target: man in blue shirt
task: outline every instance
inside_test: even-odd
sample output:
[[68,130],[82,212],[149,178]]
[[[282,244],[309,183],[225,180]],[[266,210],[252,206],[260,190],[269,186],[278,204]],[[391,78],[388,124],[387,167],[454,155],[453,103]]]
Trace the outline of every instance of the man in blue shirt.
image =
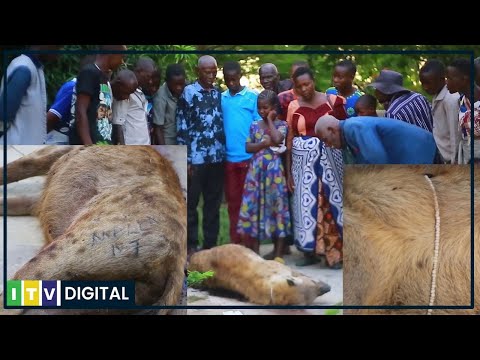
[[253,154],[246,152],[246,140],[248,136],[252,122],[260,118],[257,109],[257,100],[258,94],[246,87],[240,84],[240,79],[242,75],[240,64],[237,62],[225,62],[223,69],[224,79],[228,89],[222,93],[222,110],[224,118],[224,125],[226,140],[225,188],[225,196],[228,206],[230,237],[230,242],[235,243],[240,243],[240,238],[236,232],[242,198],[244,184],[249,165],[250,160]]
[[197,208],[201,194],[203,194],[204,203],[203,210],[203,227],[204,241],[203,248],[207,249],[216,246],[219,229],[219,213],[223,192],[225,151],[225,138],[221,100],[221,94],[214,84],[217,73],[217,61],[211,56],[206,55],[199,58],[197,68],[198,80],[191,84],[186,86],[178,102],[176,113],[177,129],[177,139],[178,145],[187,145],[188,204],[187,209],[188,228],[187,243],[189,255],[195,251],[198,243],[198,217]]
[[[58,91],[53,103],[47,113],[47,138],[45,143],[51,145],[65,145],[69,144],[69,125],[71,120],[72,104],[72,98],[77,79],[74,76],[74,78],[64,83]],[[95,55],[87,55],[80,61],[80,70],[87,64],[95,62]]]
[[417,126],[405,122],[387,118],[362,116],[350,118],[343,122],[330,115],[324,115],[318,119],[315,128],[316,135],[328,146],[343,150],[344,164],[433,164],[438,158],[437,148],[432,133]]
[[51,145],[69,145],[69,125],[71,117],[72,96],[76,81],[76,77],[63,84],[57,93],[54,102],[47,113],[47,132],[46,144]]

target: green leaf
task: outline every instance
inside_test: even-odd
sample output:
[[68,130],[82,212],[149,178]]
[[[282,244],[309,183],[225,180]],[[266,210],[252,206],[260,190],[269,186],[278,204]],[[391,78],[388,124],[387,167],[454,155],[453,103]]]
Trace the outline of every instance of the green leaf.
[[[327,309],[324,314],[327,315],[340,315],[341,313],[341,309]],[[336,305],[341,306],[342,304],[342,302],[335,304]]]
[[187,281],[187,285],[190,286],[199,284],[205,280],[214,276],[214,272],[212,271],[203,272],[193,271],[188,271]]

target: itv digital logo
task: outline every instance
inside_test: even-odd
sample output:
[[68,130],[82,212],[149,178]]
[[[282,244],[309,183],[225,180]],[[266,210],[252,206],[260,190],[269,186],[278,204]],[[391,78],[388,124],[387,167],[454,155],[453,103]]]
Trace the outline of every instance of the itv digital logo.
[[6,292],[7,307],[53,307],[83,309],[84,308],[129,308],[135,306],[135,281],[66,281],[54,280],[50,281],[40,280],[8,280]]
[[7,283],[7,306],[61,306],[61,281],[21,280],[9,280]]

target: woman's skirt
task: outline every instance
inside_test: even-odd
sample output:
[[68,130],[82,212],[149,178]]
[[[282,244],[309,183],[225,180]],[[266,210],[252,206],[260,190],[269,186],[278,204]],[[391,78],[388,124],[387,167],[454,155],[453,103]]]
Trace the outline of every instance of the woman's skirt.
[[292,198],[294,237],[296,247],[300,250],[306,252],[314,252],[321,255],[326,255],[328,264],[332,266],[342,261],[343,201],[343,163],[341,151],[327,147],[316,137],[294,137],[292,151],[292,173],[295,189]]

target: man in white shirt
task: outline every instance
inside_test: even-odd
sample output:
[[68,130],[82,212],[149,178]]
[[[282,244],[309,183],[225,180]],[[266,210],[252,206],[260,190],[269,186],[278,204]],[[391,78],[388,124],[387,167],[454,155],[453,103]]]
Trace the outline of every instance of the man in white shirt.
[[[123,91],[115,91],[112,83],[112,89],[114,93],[115,99],[113,106],[113,122],[115,130],[114,139],[114,144],[135,145],[150,145],[151,143],[147,118],[147,110],[148,102],[143,90],[151,87],[153,74],[158,70],[153,60],[149,58],[140,58],[136,64],[133,72],[138,82],[138,86],[129,96],[125,101],[121,97],[115,95]],[[122,86],[117,87],[122,89]]]
[[446,86],[445,74],[446,72],[444,64],[438,60],[432,59],[427,61],[421,69],[419,75],[422,86],[425,92],[432,96],[432,112],[434,121],[433,126],[433,135],[438,148],[445,163],[456,163],[456,155],[459,141],[461,135],[458,127],[459,97],[458,93],[451,94],[448,90]]

